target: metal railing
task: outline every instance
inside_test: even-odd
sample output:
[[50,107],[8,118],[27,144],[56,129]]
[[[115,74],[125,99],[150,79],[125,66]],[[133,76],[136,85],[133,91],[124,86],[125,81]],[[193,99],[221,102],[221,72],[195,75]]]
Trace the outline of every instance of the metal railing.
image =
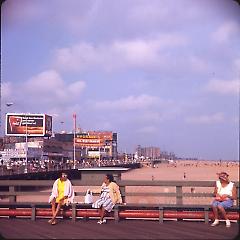
[[[124,203],[128,197],[168,197],[175,198],[176,205],[183,205],[183,198],[206,198],[213,197],[213,189],[215,185],[215,181],[144,181],[126,180],[117,181],[120,188],[122,196]],[[29,195],[37,197],[38,196],[49,196],[51,191],[38,191],[42,188],[51,189],[54,181],[50,180],[0,180],[0,198],[3,200],[8,198],[10,203],[17,203],[17,196],[25,196]],[[129,191],[127,188],[130,187],[166,187],[170,187],[175,190],[171,192],[155,191],[145,192],[143,188],[143,191],[138,192],[134,191]],[[78,180],[72,180],[73,187],[81,186],[88,187],[95,186],[99,186],[102,184],[98,181],[93,181],[89,182]],[[211,191],[199,192],[187,192],[183,190],[187,187],[195,188],[200,187],[207,190],[207,189],[211,188]],[[239,182],[235,182],[237,189],[237,198],[236,203],[239,207]],[[86,191],[75,191],[75,196],[84,196],[86,193]]]

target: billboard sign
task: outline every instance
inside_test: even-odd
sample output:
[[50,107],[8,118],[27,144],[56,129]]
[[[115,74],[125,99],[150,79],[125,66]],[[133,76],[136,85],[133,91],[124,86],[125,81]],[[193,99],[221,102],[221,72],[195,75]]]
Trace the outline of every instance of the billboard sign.
[[75,140],[76,145],[79,147],[99,147],[103,144],[100,139],[95,136],[77,136]]
[[94,148],[106,146],[106,142],[108,141],[112,141],[113,137],[113,136],[112,132],[106,131],[89,131],[86,133],[81,133],[76,135],[75,142],[77,147],[85,147]]
[[7,136],[25,136],[26,134],[29,136],[51,136],[52,134],[52,117],[48,115],[44,114],[29,114],[19,113],[21,114],[15,113],[7,113],[6,116],[6,126],[5,130]]

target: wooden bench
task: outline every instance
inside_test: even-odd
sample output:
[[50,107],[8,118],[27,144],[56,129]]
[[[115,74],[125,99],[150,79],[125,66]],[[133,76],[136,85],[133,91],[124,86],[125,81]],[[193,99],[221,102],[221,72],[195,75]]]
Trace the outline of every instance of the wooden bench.
[[[139,218],[140,219],[149,218],[154,219],[158,219],[159,223],[163,223],[164,219],[175,219],[179,220],[188,219],[203,219],[205,223],[209,223],[209,219],[213,218],[212,208],[211,205],[187,205],[165,204],[117,204],[111,213],[107,213],[107,217],[111,217],[117,222],[123,219]],[[36,220],[36,217],[51,217],[51,205],[48,203],[37,202],[35,203],[28,202],[24,203],[11,203],[0,203],[0,216],[8,216],[12,217],[19,216],[25,216],[31,217],[32,221]],[[76,221],[77,217],[82,217],[83,219],[87,219],[93,217],[99,217],[98,210],[92,208],[91,204],[77,203],[73,203],[72,205],[62,209],[59,215],[60,216],[72,218],[72,221]],[[235,206],[226,210],[230,220],[235,220],[239,221],[239,207]]]
[[[116,205],[114,209],[116,211],[120,212],[126,210],[134,210],[138,211],[140,210],[147,213],[147,211],[151,210],[155,210],[155,214],[158,210],[158,213],[159,223],[163,223],[165,217],[166,218],[171,218],[171,215],[178,220],[186,219],[188,218],[193,219],[197,219],[196,213],[198,213],[199,218],[204,220],[205,223],[209,223],[209,218],[213,219],[212,206],[210,205],[187,205],[165,204],[160,204],[156,205],[148,204],[141,205],[143,204],[128,204],[124,205]],[[238,220],[239,222],[239,207],[235,206],[232,207],[225,210],[229,216],[229,220]],[[116,221],[120,220],[120,218],[115,218]],[[122,215],[116,213],[115,215],[117,216]],[[178,215],[184,215],[182,216],[177,217],[179,216]],[[186,217],[183,216],[186,215]]]

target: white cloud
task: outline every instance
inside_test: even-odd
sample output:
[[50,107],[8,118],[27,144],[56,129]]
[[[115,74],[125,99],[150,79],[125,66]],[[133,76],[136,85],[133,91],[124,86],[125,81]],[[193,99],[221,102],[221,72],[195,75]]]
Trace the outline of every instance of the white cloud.
[[203,115],[187,117],[185,120],[187,123],[198,124],[210,124],[219,123],[224,121],[224,113],[220,112],[218,113],[217,113],[209,115]]
[[30,104],[33,108],[34,106],[34,111],[43,111],[42,109],[44,108],[44,112],[47,112],[55,107],[57,103],[56,114],[60,115],[63,110],[64,106],[70,105],[71,107],[78,102],[82,92],[85,88],[86,85],[84,81],[77,81],[70,83],[66,83],[63,79],[59,73],[54,70],[47,70],[36,75],[32,77],[26,81],[20,84],[18,83],[14,84],[6,83],[3,84],[4,98],[6,98],[6,102],[8,96],[12,96],[13,98],[11,101],[17,102],[14,104],[15,108],[19,108],[19,110],[23,107],[22,111],[26,111],[26,109],[33,111],[29,109]]
[[75,81],[77,82],[73,82],[73,83],[68,85],[67,88],[68,93],[67,91],[67,93],[72,95],[73,96],[77,96],[82,92],[86,85],[86,83],[82,81]]
[[215,41],[220,43],[224,43],[231,39],[231,37],[235,35],[240,33],[239,27],[240,28],[239,24],[238,24],[235,22],[231,21],[223,23],[214,33],[213,31],[212,37]]
[[239,92],[240,83],[239,80],[225,80],[211,79],[208,83],[205,88],[206,91],[213,92],[220,94],[226,95],[228,94],[232,95],[233,94],[238,94]]
[[41,101],[48,102],[48,103],[55,102],[57,101],[58,103],[71,102],[73,99],[78,97],[81,93],[85,87],[85,82],[81,81],[76,81],[72,83],[69,84],[65,83],[59,73],[54,70],[49,70],[42,72],[28,80],[24,85],[22,92],[27,93],[37,100],[39,101],[38,98],[41,98]]
[[125,111],[132,110],[145,109],[155,105],[159,102],[159,98],[157,97],[147,95],[143,94],[144,95],[136,96],[131,96],[124,98],[119,99],[114,101],[109,101],[111,100],[96,102],[95,104],[95,108],[100,109],[107,109],[119,111]]
[[117,40],[112,42],[108,45],[104,44],[95,45],[91,43],[81,42],[66,48],[57,49],[54,54],[53,64],[59,69],[79,71],[96,67],[106,71],[111,71],[112,69],[116,69],[130,67],[141,67],[152,66],[154,67],[164,65],[166,60],[163,53],[168,49],[185,45],[187,41],[185,37],[177,34],[161,34],[153,38],[147,39]]
[[66,70],[81,70],[95,65],[98,63],[98,59],[100,58],[99,54],[98,49],[94,48],[94,46],[88,43],[86,43],[82,42],[82,43],[74,45],[69,48],[64,48],[56,50],[56,58],[53,63],[61,69],[62,68]]
[[64,81],[62,80],[60,75],[54,70],[49,70],[42,72],[37,75],[32,77],[27,81],[24,84],[26,88],[26,91],[31,92],[37,93],[44,94],[51,92],[53,92],[58,88],[62,89],[64,85]]
[[143,127],[137,130],[138,133],[147,133],[145,134],[150,133],[155,133],[157,130],[158,129],[154,126],[146,126],[144,127]]

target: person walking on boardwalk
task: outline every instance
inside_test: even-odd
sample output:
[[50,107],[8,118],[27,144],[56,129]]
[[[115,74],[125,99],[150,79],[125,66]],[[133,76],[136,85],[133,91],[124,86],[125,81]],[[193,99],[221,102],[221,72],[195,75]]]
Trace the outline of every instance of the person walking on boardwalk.
[[73,202],[74,196],[74,191],[72,185],[70,181],[67,177],[67,174],[63,172],[62,171],[60,178],[57,179],[54,183],[52,188],[52,192],[49,198],[49,203],[51,203],[52,207],[52,217],[48,222],[53,225],[54,225],[58,222],[56,222],[56,217],[60,210],[62,206],[67,205],[68,205]]
[[217,174],[219,179],[220,180],[216,181],[216,185],[214,190],[214,194],[215,198],[212,204],[213,212],[215,220],[214,221],[211,225],[211,226],[215,226],[219,224],[219,215],[218,211],[221,213],[224,218],[226,222],[226,227],[230,227],[231,225],[230,221],[227,216],[225,209],[228,208],[232,207],[237,195],[236,190],[236,188],[233,182],[229,181],[229,176],[226,172],[222,172]]
[[113,175],[109,174],[106,174],[104,181],[100,189],[96,190],[92,190],[93,193],[101,193],[100,198],[94,203],[92,205],[93,208],[99,208],[100,218],[100,220],[96,223],[101,224],[106,223],[106,219],[104,219],[105,213],[105,211],[111,212],[111,211],[115,205],[115,204],[119,203],[120,204],[122,203],[122,199],[119,187],[114,181]]

